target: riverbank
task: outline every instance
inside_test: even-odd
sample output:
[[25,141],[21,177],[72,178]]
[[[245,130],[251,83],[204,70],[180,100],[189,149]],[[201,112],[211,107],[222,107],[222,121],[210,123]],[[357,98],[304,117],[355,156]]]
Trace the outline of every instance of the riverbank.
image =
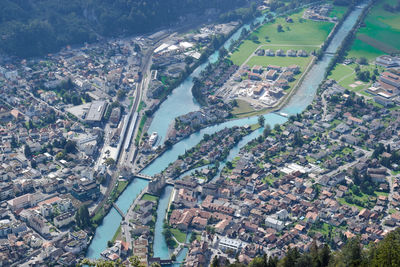
[[[230,127],[237,125],[251,124],[257,122],[257,117],[252,117],[248,118],[227,122],[200,130],[199,132],[195,133],[173,146],[173,148],[167,151],[144,169],[143,172],[148,175],[153,175],[159,172],[186,150],[194,146],[198,143],[204,134],[209,134],[217,131],[224,127]],[[325,57],[322,61],[315,65],[311,69],[294,96],[285,106],[282,111],[290,115],[299,113],[307,107],[314,97],[318,84],[323,80],[323,73],[320,75],[329,62],[329,58]],[[157,229],[157,222],[154,242],[157,248],[154,248],[155,253],[154,257],[168,258],[168,250],[164,250],[165,241],[160,233],[162,228]],[[348,20],[345,24],[346,28],[338,30],[338,35],[333,38],[331,45],[338,45],[347,33],[347,27],[354,22],[352,16]],[[270,124],[283,123],[286,119],[273,113],[265,114],[266,123]],[[168,186],[160,199],[160,204],[157,213],[162,216],[162,221],[165,215],[167,205],[166,203],[163,211],[161,203],[163,197],[167,203],[169,199],[169,195],[165,196],[172,189]],[[162,114],[174,116],[174,113],[168,111],[176,109],[175,98],[174,101],[169,101],[170,106],[165,106]],[[263,132],[261,128],[244,139],[243,142],[249,142],[248,138],[253,139]],[[164,121],[169,120],[169,118],[161,117]],[[238,149],[236,147],[230,151]],[[128,196],[132,199],[133,196]],[[112,233],[115,233],[116,228]],[[128,202],[133,203],[132,200]],[[106,219],[103,223],[105,225]],[[124,196],[129,194],[123,194]]]

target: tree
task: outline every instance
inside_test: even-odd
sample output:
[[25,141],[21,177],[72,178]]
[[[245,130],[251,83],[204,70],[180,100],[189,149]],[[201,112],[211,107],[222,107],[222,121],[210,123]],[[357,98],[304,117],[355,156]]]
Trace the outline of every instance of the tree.
[[114,159],[112,158],[107,158],[104,163],[109,167],[114,167],[116,163]]
[[12,148],[17,148],[18,147],[18,143],[15,136],[13,135],[12,134],[11,142],[10,143]]
[[78,105],[82,104],[82,100],[81,97],[76,94],[74,94],[73,96],[72,94],[71,101],[73,105]]
[[30,145],[25,144],[24,149],[24,153],[26,157],[27,158],[31,158],[32,154],[31,150],[29,146]]
[[321,267],[325,267],[329,265],[329,263],[331,256],[331,252],[329,246],[326,244],[324,244],[323,248],[320,254],[320,257]]
[[126,97],[126,93],[125,90],[119,89],[117,93],[117,96],[118,100],[122,100]]
[[233,162],[230,161],[226,162],[226,166],[228,169],[232,169],[233,167],[232,163]]
[[263,132],[263,136],[266,137],[270,135],[271,133],[271,128],[269,124],[268,124],[266,125],[265,126]]
[[252,35],[251,38],[252,41],[256,43],[260,42],[259,41],[259,39],[257,35]]
[[221,59],[225,58],[228,54],[228,52],[226,48],[225,47],[221,47],[219,50],[219,58]]
[[68,140],[65,145],[64,150],[65,148],[66,153],[75,153],[77,149],[76,148],[76,142],[71,140]]
[[275,124],[274,126],[274,130],[277,132],[280,132],[281,130],[281,128],[279,124]]
[[265,117],[261,115],[261,116],[258,117],[258,123],[262,128],[264,126],[265,122]]
[[280,24],[278,24],[277,27],[277,31],[279,32],[283,32],[283,26]]
[[189,56],[185,57],[185,58],[184,62],[185,60],[185,64],[190,65],[192,62],[193,64],[193,57]]
[[82,205],[78,210],[75,217],[78,228],[79,227],[82,229],[86,228],[90,226],[90,217],[88,208],[86,205]]
[[65,156],[65,154],[61,151],[57,153],[56,156],[56,160],[60,160],[64,158]]
[[387,234],[387,236],[380,242],[378,244],[376,248],[373,247],[370,253],[372,257],[371,261],[370,266],[376,267],[381,266],[386,266],[391,267],[400,266],[400,228]]
[[300,132],[296,132],[294,135],[293,144],[295,146],[302,146],[304,142]]
[[212,267],[220,267],[219,260],[218,261],[218,257],[219,256],[215,255],[212,261],[211,266]]
[[31,163],[31,167],[34,169],[38,168],[37,167],[37,164],[35,160],[33,160],[29,163]]
[[359,64],[364,65],[368,65],[368,61],[367,58],[363,57],[360,57],[358,61]]

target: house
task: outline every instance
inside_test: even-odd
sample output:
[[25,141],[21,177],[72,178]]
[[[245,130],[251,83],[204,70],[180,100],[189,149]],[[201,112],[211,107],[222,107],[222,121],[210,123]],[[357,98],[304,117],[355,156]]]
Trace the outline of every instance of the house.
[[335,129],[335,131],[342,134],[346,133],[350,131],[350,127],[348,126],[344,123],[340,123]]
[[297,55],[297,51],[295,50],[289,49],[287,52],[287,56],[294,57],[298,56]]
[[275,52],[271,49],[267,49],[265,52],[265,55],[268,56],[275,56]]
[[299,73],[300,71],[300,70],[299,66],[295,65],[291,65],[287,67],[286,70],[294,73],[295,74]]
[[262,74],[263,70],[262,66],[255,65],[254,67],[253,65],[252,72],[258,74]]
[[307,57],[308,55],[308,53],[304,50],[301,50],[297,51],[297,56],[300,57]]
[[276,55],[279,56],[285,56],[285,52],[281,49],[279,49],[276,51]]
[[256,87],[253,89],[253,94],[257,95],[261,95],[262,94],[264,90],[264,86],[262,85],[260,85]]
[[250,73],[248,77],[249,77],[250,81],[251,80],[261,81],[262,79],[261,75],[254,73]]
[[361,141],[360,139],[350,134],[346,135],[345,135],[341,137],[342,141],[346,142],[347,143],[352,145],[356,145],[360,143]]
[[284,79],[280,79],[276,81],[275,84],[277,87],[283,88],[287,88],[288,86],[288,81]]
[[269,70],[266,74],[266,78],[270,80],[275,80],[277,76],[277,71],[275,70],[271,70],[273,69]]

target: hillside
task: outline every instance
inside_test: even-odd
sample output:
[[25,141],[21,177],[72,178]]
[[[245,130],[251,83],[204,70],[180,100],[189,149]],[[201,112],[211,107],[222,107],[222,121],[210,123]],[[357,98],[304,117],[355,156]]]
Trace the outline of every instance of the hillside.
[[1,0],[0,5],[0,48],[2,52],[21,57],[37,56],[52,52],[66,45],[78,44],[96,40],[98,36],[118,36],[122,34],[128,34],[147,33],[160,27],[176,24],[182,16],[193,14],[202,15],[206,9],[215,8],[226,11],[245,4],[247,0],[154,0],[148,1],[142,0],[14,0]]
[[369,267],[395,267],[400,266],[400,227],[384,236],[386,237],[376,244],[369,244],[365,246],[361,243],[358,237],[347,240],[346,244],[338,252],[331,252],[327,245],[318,248],[315,242],[308,253],[301,253],[296,249],[289,248],[286,254],[282,259],[263,257],[255,258],[253,261],[246,265],[240,263],[226,264],[215,258],[210,266],[215,267],[219,266],[240,267],[304,267],[345,267],[349,266],[356,267],[362,266]]

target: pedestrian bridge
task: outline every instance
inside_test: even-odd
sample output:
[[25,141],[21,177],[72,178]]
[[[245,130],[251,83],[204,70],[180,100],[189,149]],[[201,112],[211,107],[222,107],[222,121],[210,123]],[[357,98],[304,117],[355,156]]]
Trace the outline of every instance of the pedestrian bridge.
[[151,176],[140,173],[136,173],[132,174],[136,177],[137,177],[148,180],[153,180],[153,177]]
[[113,202],[112,204],[113,206],[119,214],[120,214],[123,219],[125,218],[125,215],[122,211],[116,204],[116,203]]

